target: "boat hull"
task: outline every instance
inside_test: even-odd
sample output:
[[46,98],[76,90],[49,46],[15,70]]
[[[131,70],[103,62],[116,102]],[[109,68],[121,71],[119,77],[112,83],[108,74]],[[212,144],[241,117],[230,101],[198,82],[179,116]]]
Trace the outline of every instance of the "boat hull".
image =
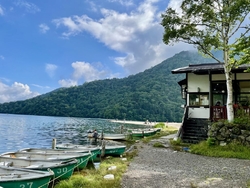
[[[6,188],[12,188],[16,187],[21,188],[19,187],[38,188],[48,188],[49,186],[50,181],[54,175],[53,173],[49,172],[45,172],[30,170],[22,169],[18,169],[9,167],[5,167],[1,166],[0,169],[0,186]],[[5,173],[7,175],[2,175]]]
[[56,146],[57,149],[64,150],[69,150],[70,152],[74,152],[74,150],[79,151],[81,151],[83,153],[88,153],[90,152],[91,154],[89,160],[90,161],[95,161],[100,153],[100,147],[86,147],[82,145],[66,144],[60,144]]
[[54,172],[54,179],[58,179],[61,180],[70,178],[70,177],[73,173],[77,165],[77,160],[75,159],[68,161],[56,161],[38,160],[22,159],[18,158],[14,158],[4,157],[0,156],[0,164],[2,165],[9,166],[17,168],[20,168],[34,170],[48,171],[48,169],[49,169]]
[[[125,152],[126,146],[124,145],[105,145],[105,151],[104,155],[121,155]],[[58,147],[56,148],[60,149],[73,148],[78,149],[83,148],[81,149],[91,148],[91,146],[78,145],[70,144],[61,144],[56,146]],[[100,147],[98,147],[98,151],[97,149],[95,155],[101,155],[102,151],[102,148]]]
[[134,130],[130,131],[130,133],[129,134],[133,137],[141,137],[141,138],[155,135],[158,131],[159,130],[154,129],[156,130]]
[[[76,159],[77,161],[77,167],[78,169],[82,169],[86,167],[88,162],[91,155],[90,153],[79,153],[67,152],[69,153],[61,152],[55,152],[51,153],[47,151],[43,150],[37,151],[37,152],[26,150],[21,150],[23,151],[13,152],[9,153],[11,152],[6,153],[8,156],[8,153],[11,157],[11,155],[17,157],[21,156],[21,157],[25,156],[30,158],[31,159],[51,160],[67,160]],[[4,156],[4,154],[1,155]]]
[[103,137],[103,139],[108,140],[126,140],[126,135],[124,134],[104,134]]
[[[75,167],[76,168],[77,163],[75,160],[74,162],[66,164],[67,165],[57,166],[51,167],[50,170],[52,170],[54,173],[54,179],[61,180],[69,179],[72,175],[74,171]],[[35,170],[39,170],[46,171],[46,169],[42,168],[43,169],[39,168],[32,168]]]
[[109,147],[105,147],[105,155],[119,156],[123,154],[125,152],[126,146],[111,146]]

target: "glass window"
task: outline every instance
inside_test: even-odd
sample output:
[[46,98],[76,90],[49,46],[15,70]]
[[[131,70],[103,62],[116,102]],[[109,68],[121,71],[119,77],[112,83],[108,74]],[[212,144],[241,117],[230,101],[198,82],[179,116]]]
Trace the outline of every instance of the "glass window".
[[238,97],[238,100],[236,101],[238,101],[240,105],[245,106],[249,106],[250,104],[250,94],[242,94],[244,93],[240,94]]
[[227,95],[225,94],[213,94],[213,98],[212,105],[215,106],[217,106],[215,105],[219,102],[221,106],[226,105],[227,99]]
[[241,81],[239,82],[240,92],[250,92],[250,82],[248,81]]
[[189,94],[189,105],[192,106],[204,106],[209,105],[209,95],[207,94]]
[[227,89],[226,91],[226,83],[224,82],[213,82],[212,85],[212,92],[215,93],[226,93]]

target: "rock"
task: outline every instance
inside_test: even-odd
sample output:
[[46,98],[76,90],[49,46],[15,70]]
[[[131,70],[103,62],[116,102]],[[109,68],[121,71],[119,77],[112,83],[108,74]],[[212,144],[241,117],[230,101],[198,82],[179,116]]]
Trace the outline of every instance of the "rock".
[[104,179],[109,180],[114,180],[114,175],[112,174],[108,174],[104,176]]
[[117,167],[115,166],[111,166],[107,169],[110,170],[116,170]]
[[221,141],[220,144],[220,146],[226,146],[228,144],[225,142]]

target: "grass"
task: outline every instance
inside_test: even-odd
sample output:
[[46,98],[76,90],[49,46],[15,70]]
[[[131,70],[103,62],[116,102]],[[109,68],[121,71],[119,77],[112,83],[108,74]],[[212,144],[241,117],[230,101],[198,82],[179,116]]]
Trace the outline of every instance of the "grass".
[[189,148],[189,152],[195,154],[213,157],[231,158],[246,159],[250,160],[250,151],[249,147],[241,145],[242,144],[236,143],[231,143],[224,146],[216,145],[214,143],[214,145],[209,142],[209,140],[200,142],[201,143],[195,144],[182,143],[180,139],[176,140],[178,141],[170,140],[171,146],[174,150],[181,151],[182,151],[183,147],[187,147]]
[[197,144],[191,145],[190,148],[191,153],[208,156],[215,157],[231,158],[246,159],[250,159],[250,151],[249,147],[245,146],[235,143],[231,143],[227,145],[223,146],[217,145],[210,145],[205,141],[204,141]]
[[[98,169],[93,168],[95,167],[90,167],[86,169],[82,170],[78,172],[74,172],[74,175],[68,180],[61,181],[54,187],[57,188],[79,188],[83,187],[94,188],[119,188],[122,176],[127,168],[129,161],[130,160],[126,161],[121,160],[121,158],[115,158],[112,157],[104,159],[101,163]],[[115,180],[106,180],[105,181],[104,176],[108,174],[113,174],[115,178],[113,179]],[[112,170],[107,169],[112,166],[116,166],[116,169]],[[133,156],[131,156],[127,158],[131,158]]]

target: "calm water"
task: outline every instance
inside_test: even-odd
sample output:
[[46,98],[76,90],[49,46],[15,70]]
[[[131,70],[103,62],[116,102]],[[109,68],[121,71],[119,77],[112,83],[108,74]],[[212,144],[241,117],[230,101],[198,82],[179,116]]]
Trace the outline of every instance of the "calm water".
[[[100,133],[103,131],[106,133],[120,133],[120,128],[122,124],[117,123],[102,119],[93,119],[79,118],[61,117],[39,116],[22,115],[0,114],[0,153],[11,151],[15,151],[22,148],[31,147],[35,148],[36,147],[51,148],[53,138],[57,138],[57,143],[66,143],[83,144],[89,142],[87,138],[87,131],[90,130],[97,129],[98,133]],[[146,127],[142,125],[140,126],[136,125],[124,124],[124,129],[131,128],[135,128]]]

